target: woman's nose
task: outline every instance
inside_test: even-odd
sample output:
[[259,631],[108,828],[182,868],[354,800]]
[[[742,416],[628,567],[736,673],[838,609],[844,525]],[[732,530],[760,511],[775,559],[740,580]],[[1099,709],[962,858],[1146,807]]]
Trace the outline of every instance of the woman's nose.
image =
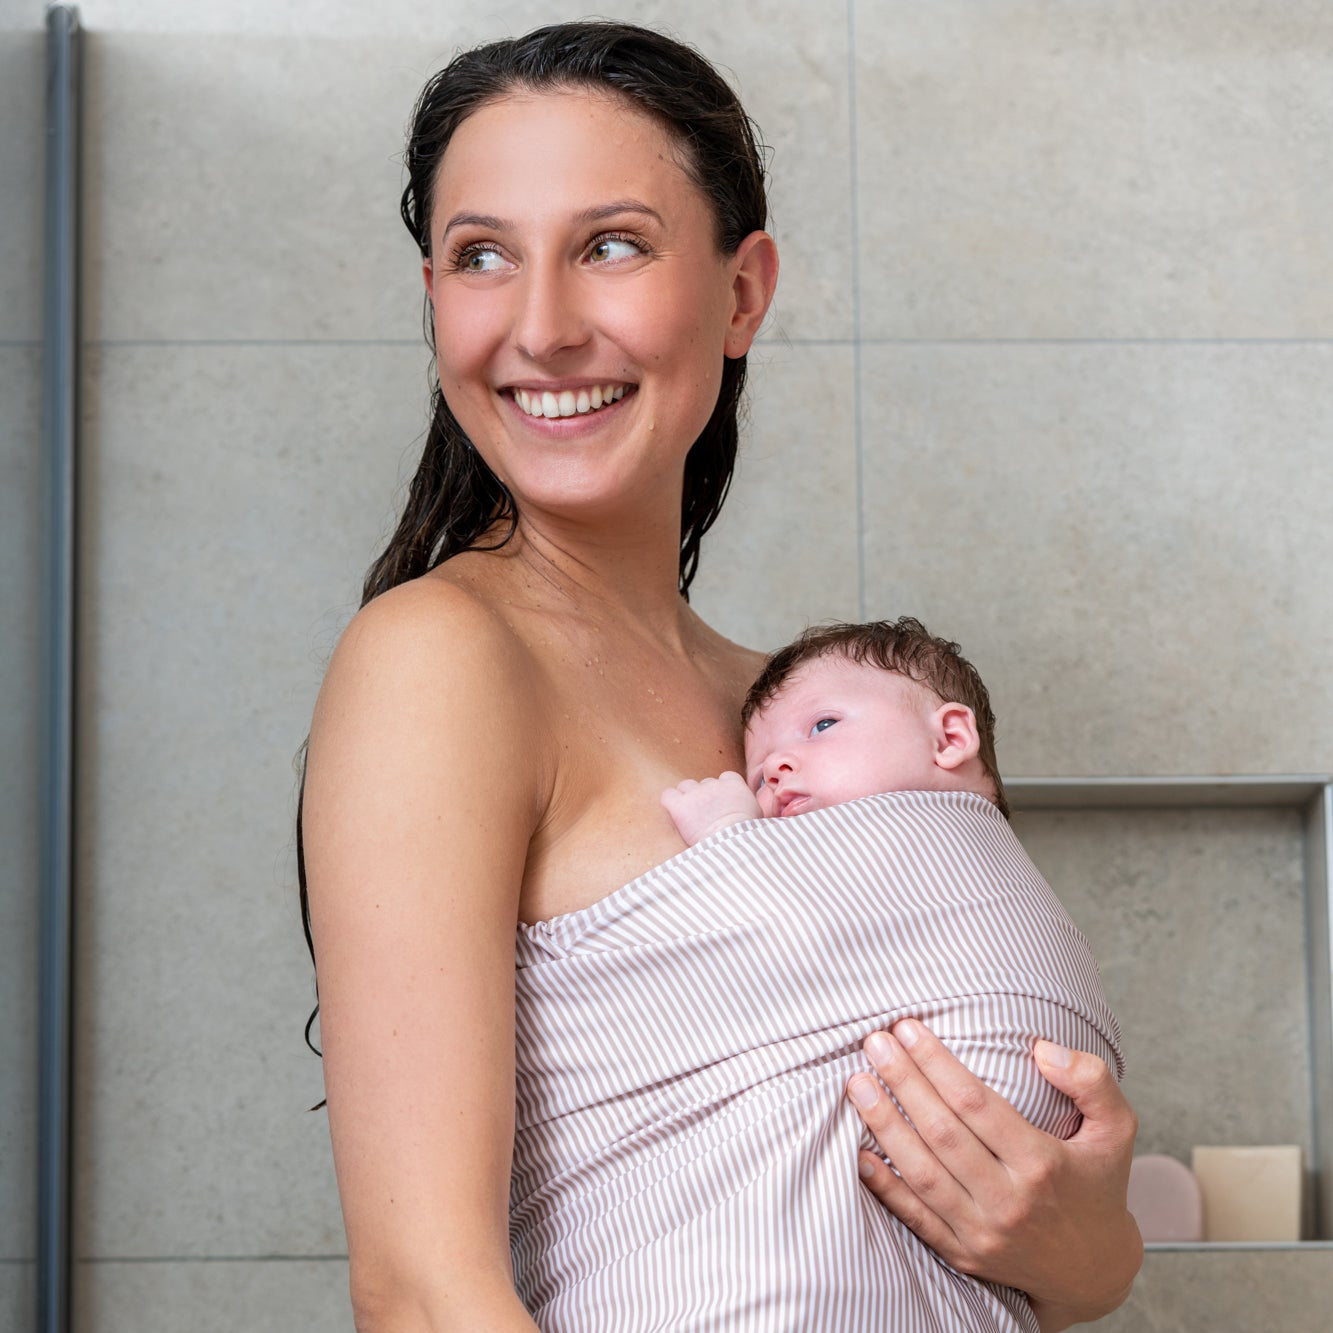
[[515,323],[514,340],[519,350],[530,360],[539,363],[549,362],[564,350],[580,346],[588,340],[587,319],[579,301],[578,284],[575,278],[554,268],[546,269],[534,265],[524,276],[521,300]]

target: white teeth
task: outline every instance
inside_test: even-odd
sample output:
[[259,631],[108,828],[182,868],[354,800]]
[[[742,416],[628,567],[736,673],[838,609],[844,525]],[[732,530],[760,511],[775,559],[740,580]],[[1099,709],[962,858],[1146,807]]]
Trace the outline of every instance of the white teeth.
[[536,418],[553,418],[587,414],[624,398],[627,386],[607,384],[576,391],[564,390],[558,394],[548,391],[539,392],[518,388],[513,389],[514,400],[524,413]]

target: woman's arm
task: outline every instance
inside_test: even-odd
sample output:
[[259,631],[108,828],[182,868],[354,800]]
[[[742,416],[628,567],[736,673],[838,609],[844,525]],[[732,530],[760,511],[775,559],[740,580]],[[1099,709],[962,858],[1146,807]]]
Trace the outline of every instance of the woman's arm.
[[357,615],[339,643],[321,692],[309,742],[303,832],[317,970],[329,1122],[348,1243],[356,1327],[364,1333],[536,1328],[514,1293],[509,1262],[507,1209],[514,1107],[514,933],[527,846],[542,809],[541,727],[522,651],[504,626],[464,593],[434,579],[404,586],[378,598]]
[[[1073,1138],[1062,1141],[1032,1126],[1005,1100],[966,1070],[922,1024],[906,1019],[880,1044],[872,1036],[865,1053],[912,1121],[910,1125],[870,1075],[859,1075],[849,1083],[849,1096],[901,1178],[872,1153],[860,1154],[864,1181],[887,1208],[956,1270],[1027,1291],[1044,1333],[1103,1316],[1123,1302],[1142,1263],[1142,1240],[1125,1201],[1137,1119],[1102,1060],[1039,1041],[1035,1053],[1043,1076],[1076,1103],[1085,1120]],[[858,1103],[857,1091],[874,1096]]]

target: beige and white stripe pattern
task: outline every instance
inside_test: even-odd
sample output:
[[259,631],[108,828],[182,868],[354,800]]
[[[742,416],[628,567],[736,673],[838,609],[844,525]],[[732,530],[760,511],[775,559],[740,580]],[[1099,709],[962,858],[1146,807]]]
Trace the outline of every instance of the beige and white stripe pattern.
[[1039,1077],[1029,1051],[1038,1035],[1097,1054],[1121,1073],[1118,1026],[1106,1004],[1092,953],[992,803],[974,794],[908,792],[876,796],[785,820],[754,821],[724,829],[583,910],[519,929],[517,943],[517,1123],[511,1199],[511,1239],[518,1290],[545,1333],[683,1333],[687,1330],[892,1330],[1037,1329],[1023,1295],[956,1274],[878,1205],[857,1180],[856,1149],[873,1144],[843,1094],[847,1077],[866,1067],[859,1043],[871,1032],[908,1014],[921,1018],[975,1071],[1041,1128],[1065,1137],[1078,1125],[1074,1107]]

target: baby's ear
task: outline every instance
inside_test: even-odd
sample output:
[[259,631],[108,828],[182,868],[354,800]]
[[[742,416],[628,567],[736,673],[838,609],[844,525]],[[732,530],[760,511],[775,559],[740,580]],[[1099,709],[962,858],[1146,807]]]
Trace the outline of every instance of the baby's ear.
[[935,741],[934,759],[938,767],[948,770],[954,770],[979,755],[980,739],[974,713],[970,707],[957,702],[946,702],[932,714],[931,723]]

